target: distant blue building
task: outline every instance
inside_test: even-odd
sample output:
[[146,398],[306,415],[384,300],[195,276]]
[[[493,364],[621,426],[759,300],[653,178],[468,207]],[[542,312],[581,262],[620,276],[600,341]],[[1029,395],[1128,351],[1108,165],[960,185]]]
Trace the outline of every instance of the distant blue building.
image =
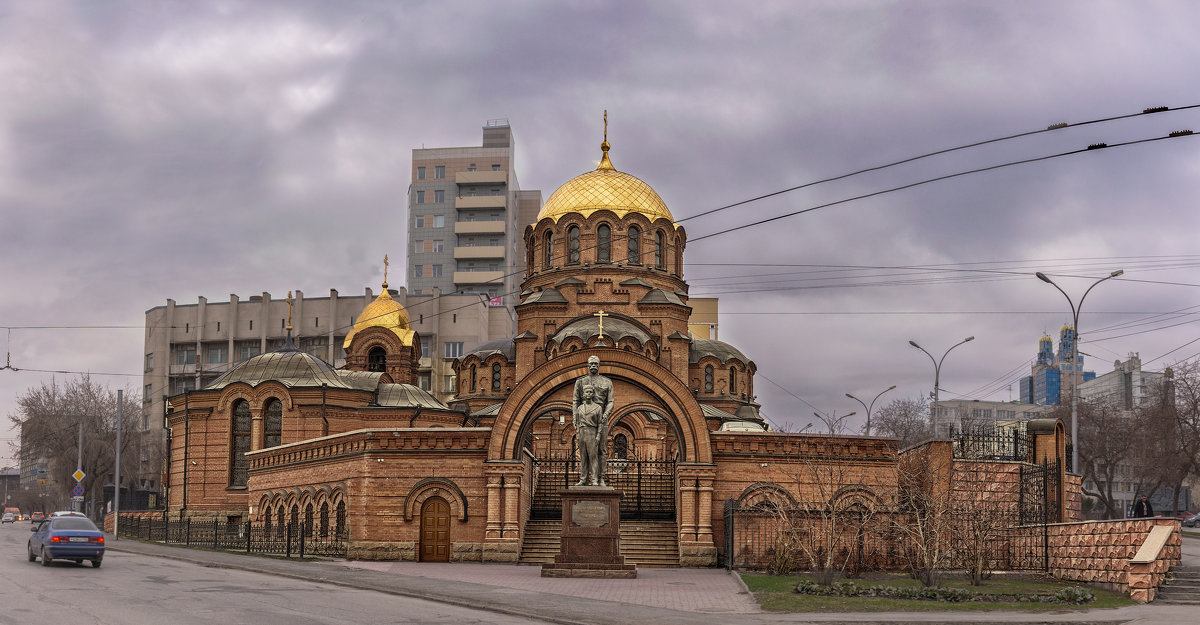
[[1083,354],[1078,354],[1074,362],[1070,362],[1076,335],[1074,328],[1070,326],[1065,326],[1061,329],[1059,347],[1057,355],[1053,348],[1053,342],[1050,336],[1044,335],[1040,338],[1036,359],[1030,376],[1023,377],[1020,381],[1020,402],[1041,405],[1058,405],[1069,402],[1069,383],[1073,374],[1080,372],[1080,383],[1096,378],[1095,372],[1083,370]]

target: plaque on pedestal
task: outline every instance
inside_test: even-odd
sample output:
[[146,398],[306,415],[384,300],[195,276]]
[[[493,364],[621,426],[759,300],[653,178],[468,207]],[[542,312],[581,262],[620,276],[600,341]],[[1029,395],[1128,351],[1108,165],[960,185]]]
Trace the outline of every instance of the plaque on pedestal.
[[562,524],[560,553],[556,555],[554,563],[543,565],[541,575],[547,577],[636,578],[636,566],[626,563],[620,553],[620,491],[607,487],[577,487],[560,490],[562,501]]

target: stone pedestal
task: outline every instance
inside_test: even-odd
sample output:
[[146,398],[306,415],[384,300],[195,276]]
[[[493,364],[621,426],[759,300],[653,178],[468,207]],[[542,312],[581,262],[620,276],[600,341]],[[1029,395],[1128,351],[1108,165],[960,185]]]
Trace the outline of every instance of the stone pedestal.
[[556,556],[553,564],[542,565],[541,576],[546,577],[630,578],[636,578],[636,566],[625,563],[619,551],[620,531],[620,515],[619,504],[622,492],[608,487],[572,487],[559,491],[562,502],[562,524],[560,553]]

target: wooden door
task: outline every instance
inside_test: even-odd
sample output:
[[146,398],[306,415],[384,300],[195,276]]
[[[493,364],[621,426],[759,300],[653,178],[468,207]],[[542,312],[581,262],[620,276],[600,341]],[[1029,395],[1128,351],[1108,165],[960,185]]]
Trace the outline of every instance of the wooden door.
[[423,504],[421,512],[420,561],[431,562],[448,562],[450,553],[450,512],[448,503],[440,497],[432,497]]

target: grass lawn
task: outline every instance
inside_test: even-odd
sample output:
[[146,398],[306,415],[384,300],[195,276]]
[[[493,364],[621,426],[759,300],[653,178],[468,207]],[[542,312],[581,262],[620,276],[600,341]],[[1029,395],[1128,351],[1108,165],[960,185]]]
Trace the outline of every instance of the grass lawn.
[[[872,612],[895,611],[991,611],[995,610],[1054,611],[1120,607],[1135,604],[1122,594],[1090,587],[1096,598],[1093,602],[1080,605],[1068,605],[1053,603],[1013,602],[946,602],[863,597],[829,597],[799,594],[793,591],[799,581],[813,578],[806,576],[775,576],[745,572],[740,575],[764,610],[782,612]],[[1051,594],[1059,589],[1080,584],[1046,580],[1038,576],[995,576],[978,587],[972,587],[962,576],[946,576],[938,583],[942,586],[967,589],[989,594]],[[920,583],[903,574],[872,574],[854,581],[861,586],[882,585],[900,587],[920,587]]]

